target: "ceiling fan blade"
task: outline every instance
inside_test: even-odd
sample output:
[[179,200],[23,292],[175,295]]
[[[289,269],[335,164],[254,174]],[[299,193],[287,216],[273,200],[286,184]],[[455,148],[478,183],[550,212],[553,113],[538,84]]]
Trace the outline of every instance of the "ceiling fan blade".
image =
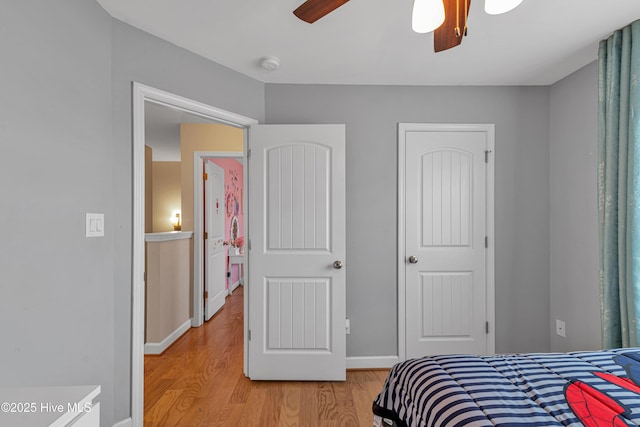
[[[434,51],[438,52],[452,48],[460,45],[466,32],[466,23],[471,0],[444,0],[445,14],[445,20],[443,24],[434,31]],[[455,18],[457,13],[458,19]],[[456,31],[457,26],[459,33]]]
[[312,23],[323,17],[344,4],[350,0],[307,0],[293,12],[297,17],[306,22]]

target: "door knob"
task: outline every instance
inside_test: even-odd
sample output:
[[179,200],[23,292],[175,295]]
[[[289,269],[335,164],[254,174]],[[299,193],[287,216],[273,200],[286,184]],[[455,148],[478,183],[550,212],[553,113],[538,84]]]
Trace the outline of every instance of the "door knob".
[[343,265],[342,261],[338,260],[336,260],[335,262],[334,260],[333,267],[336,269],[341,269]]
[[414,256],[410,256],[408,259],[409,263],[414,264],[418,263],[418,258]]

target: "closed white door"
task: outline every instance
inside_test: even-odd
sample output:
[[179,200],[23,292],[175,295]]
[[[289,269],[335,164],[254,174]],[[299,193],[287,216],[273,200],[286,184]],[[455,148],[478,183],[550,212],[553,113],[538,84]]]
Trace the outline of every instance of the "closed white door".
[[267,125],[251,127],[249,133],[250,154],[248,159],[249,189],[249,280],[246,286],[249,299],[249,347],[248,376],[253,380],[344,380],[346,375],[345,292],[345,125]]
[[485,354],[489,351],[488,340],[489,312],[493,307],[488,303],[487,270],[489,237],[487,195],[489,154],[493,136],[493,128],[415,125],[406,125],[400,140],[405,149],[404,164],[404,257],[402,265],[405,275],[406,358],[419,357],[423,355],[457,353]]
[[225,210],[224,201],[224,169],[209,160],[205,160],[205,221],[205,230],[206,234],[205,245],[205,291],[204,306],[205,321],[209,319],[225,304],[226,290],[225,252],[223,243],[225,238],[224,215]]

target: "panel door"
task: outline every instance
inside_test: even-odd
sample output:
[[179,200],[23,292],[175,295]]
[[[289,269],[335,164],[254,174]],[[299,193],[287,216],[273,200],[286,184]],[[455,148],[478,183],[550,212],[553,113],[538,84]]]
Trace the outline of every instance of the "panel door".
[[345,295],[345,125],[268,125],[250,127],[249,186],[249,231],[250,235],[248,284],[249,306],[249,348],[248,375],[251,379],[292,380],[344,380],[346,373]]
[[225,236],[225,225],[224,214],[225,210],[224,183],[224,169],[209,160],[205,160],[205,169],[207,176],[205,183],[205,215],[206,221],[205,228],[207,235],[205,242],[205,292],[204,305],[205,321],[209,320],[225,303],[226,291],[225,250],[223,244]]
[[486,315],[486,174],[485,151],[487,147],[486,132],[458,131],[416,131],[406,133],[405,182],[405,264],[400,267],[405,268],[406,346],[407,358],[431,354],[462,353],[483,354],[487,352]]

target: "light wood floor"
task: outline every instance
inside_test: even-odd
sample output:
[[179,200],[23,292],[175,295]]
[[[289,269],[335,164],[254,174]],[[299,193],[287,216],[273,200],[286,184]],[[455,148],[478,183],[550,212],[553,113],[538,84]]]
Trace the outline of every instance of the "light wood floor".
[[202,327],[191,329],[186,333],[160,356],[145,356],[145,386],[144,425],[150,427],[163,426],[197,427],[220,426],[317,426],[321,427],[338,426],[372,426],[373,419],[371,411],[372,402],[381,389],[388,371],[348,371],[346,382],[252,382],[243,375],[243,288],[239,287],[227,300],[224,308]]

